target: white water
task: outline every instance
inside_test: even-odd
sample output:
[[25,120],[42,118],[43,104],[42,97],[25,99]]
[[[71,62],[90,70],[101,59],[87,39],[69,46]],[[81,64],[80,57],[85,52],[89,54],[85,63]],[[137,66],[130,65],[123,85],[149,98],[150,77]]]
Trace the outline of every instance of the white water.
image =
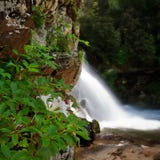
[[[78,82],[74,88],[72,92],[75,97],[78,101],[81,106],[81,111],[83,111],[83,116],[85,113],[85,117],[89,119],[95,119],[99,121],[101,128],[101,129],[106,128],[127,128],[143,130],[147,130],[160,129],[160,115],[160,111],[139,111],[134,109],[130,106],[126,106],[122,105],[119,101],[113,94],[110,90],[98,76],[88,65],[84,64],[82,70],[79,81]],[[156,118],[159,119],[159,120],[154,119]]]

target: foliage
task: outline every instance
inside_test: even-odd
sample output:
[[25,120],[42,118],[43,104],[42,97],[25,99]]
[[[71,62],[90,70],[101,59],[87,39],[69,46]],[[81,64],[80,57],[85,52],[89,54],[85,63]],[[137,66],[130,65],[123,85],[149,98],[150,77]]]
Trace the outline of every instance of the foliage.
[[32,7],[33,13],[33,20],[36,28],[41,28],[43,25],[45,21],[45,16],[43,12],[41,11],[41,7],[35,6]]
[[25,54],[20,54],[15,51],[13,52],[18,55],[18,59],[10,59],[6,61],[0,61],[0,132],[0,159],[7,160],[38,160],[49,159],[53,155],[57,154],[60,151],[65,151],[67,146],[69,145],[73,146],[79,143],[79,137],[84,137],[82,138],[88,139],[88,134],[86,128],[87,122],[80,119],[73,114],[67,116],[60,112],[52,112],[47,110],[45,105],[40,98],[41,93],[45,95],[50,94],[54,99],[58,96],[63,96],[61,91],[64,91],[68,85],[66,86],[63,82],[63,80],[56,80],[50,76],[42,77],[41,74],[43,67],[50,67],[55,70],[56,66],[54,61],[54,57],[49,54],[50,52],[49,48],[35,44],[25,46]]
[[[67,52],[65,53],[70,54],[70,45],[75,45],[73,44],[78,42],[86,46],[89,46],[89,42],[81,39],[74,34],[70,33],[64,33],[62,27],[58,26],[54,26],[53,28],[52,26],[52,33],[55,33],[53,34],[48,34],[47,40],[47,44],[51,51],[54,52],[60,52],[58,53]],[[65,26],[63,27],[67,28],[67,24],[64,23],[62,19],[61,23]]]
[[151,81],[150,84],[151,85],[147,85],[146,90],[146,92],[150,93],[151,97],[150,95],[149,99],[147,99],[148,102],[152,101],[155,106],[158,104],[159,106],[160,104],[160,78],[158,78],[156,79],[155,77],[156,82],[155,84],[155,81]]
[[[93,59],[93,62],[99,61],[99,62],[104,65],[98,65],[100,66],[100,70],[104,69],[104,66],[107,66],[111,64],[115,59],[116,54],[118,51],[120,43],[119,34],[114,28],[113,26],[112,19],[111,17],[102,17],[89,17],[85,19],[82,19],[81,22],[81,39],[87,40],[90,42],[90,46],[89,47],[82,45],[84,46],[81,45],[87,52],[88,57]],[[94,24],[93,22],[94,20]]]
[[[99,63],[99,68],[102,72],[105,71],[106,67],[104,69],[103,65],[107,66],[108,69],[113,64],[117,67],[121,67],[124,69],[129,67],[132,68],[143,67],[143,68],[157,64],[159,55],[159,45],[156,45],[160,42],[157,37],[159,35],[158,24],[155,24],[155,20],[159,16],[150,9],[156,7],[157,2],[155,2],[151,5],[149,1],[141,0],[141,4],[139,1],[117,0],[95,0],[93,1],[87,1],[85,11],[88,9],[89,16],[84,15],[81,19],[81,38],[90,41],[90,47],[85,47],[89,58],[96,66],[98,65],[94,63]],[[152,17],[154,13],[155,17]],[[124,59],[122,56],[123,53]]]
[[64,32],[63,34],[61,27],[57,26],[55,26],[52,28],[52,32],[55,34],[49,34],[47,38],[47,43],[50,49],[54,52],[62,52],[67,51],[65,52],[69,51],[68,44],[69,46],[69,39],[68,41],[67,36]]
[[106,80],[107,81],[109,86],[114,89],[114,85],[117,78],[117,74],[116,71],[111,69],[112,70],[106,70],[106,72],[104,72],[102,76],[103,76],[104,80]]

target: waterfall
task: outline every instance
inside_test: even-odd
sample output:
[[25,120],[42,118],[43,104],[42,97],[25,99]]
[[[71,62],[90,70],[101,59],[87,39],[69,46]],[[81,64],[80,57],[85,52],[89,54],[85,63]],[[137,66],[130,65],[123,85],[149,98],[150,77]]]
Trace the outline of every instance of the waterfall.
[[82,71],[79,80],[74,88],[73,87],[72,93],[78,102],[84,115],[84,114],[91,119],[95,119],[99,121],[101,128],[101,129],[109,127],[110,128],[128,128],[144,130],[160,129],[160,121],[152,118],[158,116],[159,120],[160,119],[160,115],[156,112],[138,111],[134,109],[130,106],[126,106],[122,105],[120,101],[116,98],[109,88],[100,78],[89,65],[85,64],[83,64]]

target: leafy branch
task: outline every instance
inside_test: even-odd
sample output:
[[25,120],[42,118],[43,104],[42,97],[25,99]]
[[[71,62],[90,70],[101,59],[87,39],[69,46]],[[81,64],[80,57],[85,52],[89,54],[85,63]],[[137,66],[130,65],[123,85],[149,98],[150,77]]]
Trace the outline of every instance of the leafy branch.
[[[6,61],[0,60],[0,77],[1,75],[0,84],[0,136],[0,159],[7,160],[23,160],[27,159],[34,160],[38,160],[49,159],[53,155],[66,150],[68,145],[73,146],[79,144],[80,138],[78,137],[82,137],[88,140],[88,133],[86,129],[87,122],[77,117],[73,114],[67,116],[63,113],[59,112],[52,112],[46,109],[45,103],[41,100],[40,95],[44,94],[45,95],[50,94],[54,98],[60,95],[62,96],[62,91],[63,91],[70,86],[65,85],[63,80],[56,80],[50,76],[41,76],[44,67],[49,67],[55,70],[57,66],[55,62],[55,58],[50,53],[50,49],[45,46],[41,46],[35,43],[25,46],[25,54],[20,54],[15,51],[13,52],[20,57],[17,59],[10,59]],[[37,75],[33,74],[37,72]]]

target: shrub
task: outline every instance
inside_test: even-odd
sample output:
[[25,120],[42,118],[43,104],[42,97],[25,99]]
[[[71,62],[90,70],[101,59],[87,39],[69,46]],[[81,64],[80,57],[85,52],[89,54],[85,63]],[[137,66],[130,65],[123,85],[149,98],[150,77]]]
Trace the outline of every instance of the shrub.
[[43,101],[41,100],[40,95],[46,95],[50,94],[52,98],[56,98],[58,95],[63,97],[62,92],[70,85],[65,85],[62,80],[56,80],[50,76],[41,77],[41,70],[43,66],[49,67],[55,69],[56,69],[56,65],[53,56],[49,55],[50,51],[47,47],[35,44],[25,46],[25,54],[18,54],[15,50],[14,52],[20,58],[14,59],[9,59],[5,61],[0,60],[0,129],[0,159],[7,160],[38,160],[49,159],[53,155],[57,154],[60,151],[65,151],[67,146],[69,145],[73,146],[79,143],[79,139],[78,136],[88,139],[88,134],[86,128],[87,122],[82,120],[73,114],[69,114],[67,117],[64,113],[51,111],[47,110],[45,105]]

